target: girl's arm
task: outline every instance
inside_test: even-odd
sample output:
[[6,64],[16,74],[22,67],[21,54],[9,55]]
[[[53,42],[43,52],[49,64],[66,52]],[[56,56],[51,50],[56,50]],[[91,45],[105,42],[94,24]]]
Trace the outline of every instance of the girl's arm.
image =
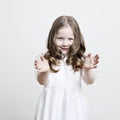
[[40,84],[43,85],[47,82],[47,77],[48,79],[49,72],[39,72],[38,70],[37,75],[37,79]]
[[37,79],[40,84],[43,85],[47,82],[48,77],[50,69],[49,65],[47,60],[42,56],[42,57],[39,58],[41,59],[35,60],[35,67],[37,70]]
[[90,70],[86,69],[84,69],[82,70],[82,74],[83,80],[84,80],[86,84],[90,84],[94,83],[94,82],[96,78],[96,71],[93,69],[88,69]]
[[82,72],[82,76],[86,84],[90,84],[94,83],[96,77],[96,73],[95,68],[96,68],[99,61],[97,60],[99,60],[99,56],[97,55],[96,55],[92,57],[91,53],[90,55],[89,53],[85,58],[83,67]]

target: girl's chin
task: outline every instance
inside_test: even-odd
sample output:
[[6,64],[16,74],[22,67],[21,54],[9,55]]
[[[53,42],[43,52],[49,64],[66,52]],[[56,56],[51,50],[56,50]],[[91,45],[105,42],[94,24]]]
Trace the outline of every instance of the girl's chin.
[[63,52],[62,50],[62,54],[65,56],[69,53],[67,52]]

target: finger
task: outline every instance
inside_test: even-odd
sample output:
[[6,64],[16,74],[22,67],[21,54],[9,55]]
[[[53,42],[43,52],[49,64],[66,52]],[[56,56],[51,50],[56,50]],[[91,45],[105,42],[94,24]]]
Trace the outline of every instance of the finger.
[[98,54],[96,54],[95,57],[98,57]]
[[35,67],[37,64],[38,63],[34,63]]
[[37,60],[35,60],[34,63],[37,63]]
[[36,67],[34,68],[38,70],[38,66],[34,66]]
[[99,55],[98,54],[94,56],[96,57],[94,58],[99,59]]
[[41,62],[40,58],[39,60],[35,60],[34,63],[37,64],[41,63]]
[[34,63],[35,66],[39,66],[39,63],[37,62]]
[[99,57],[98,59],[94,59],[94,62],[98,63],[99,61]]
[[91,53],[90,53],[86,55],[85,54],[85,59],[90,57],[91,55]]
[[90,53],[86,56],[91,57],[92,54]]
[[44,71],[41,69],[37,69],[37,73],[38,71],[39,73]]
[[93,69],[98,67],[97,66],[93,66],[89,69]]
[[97,61],[92,64],[94,65],[98,64],[98,62],[100,61]]
[[97,66],[92,67],[95,68],[97,68]]
[[34,67],[38,70],[41,70],[40,66],[37,65],[37,66]]
[[99,60],[99,56],[97,55],[96,54],[93,58],[93,59],[95,62]]
[[34,64],[36,67],[38,65],[38,61],[35,61]]
[[45,61],[46,59],[45,60],[44,56],[42,56],[40,57],[42,61]]

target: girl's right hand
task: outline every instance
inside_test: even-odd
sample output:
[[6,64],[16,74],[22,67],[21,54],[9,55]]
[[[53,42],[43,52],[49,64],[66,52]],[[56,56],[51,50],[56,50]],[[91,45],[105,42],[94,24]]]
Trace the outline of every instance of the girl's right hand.
[[35,60],[34,64],[35,66],[35,67],[38,71],[39,72],[48,72],[50,69],[48,62],[42,55],[40,58],[41,59]]

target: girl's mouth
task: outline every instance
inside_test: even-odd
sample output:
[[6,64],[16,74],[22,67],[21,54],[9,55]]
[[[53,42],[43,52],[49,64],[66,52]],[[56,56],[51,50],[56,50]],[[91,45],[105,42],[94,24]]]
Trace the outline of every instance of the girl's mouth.
[[68,51],[70,49],[68,48],[61,48],[61,50]]

